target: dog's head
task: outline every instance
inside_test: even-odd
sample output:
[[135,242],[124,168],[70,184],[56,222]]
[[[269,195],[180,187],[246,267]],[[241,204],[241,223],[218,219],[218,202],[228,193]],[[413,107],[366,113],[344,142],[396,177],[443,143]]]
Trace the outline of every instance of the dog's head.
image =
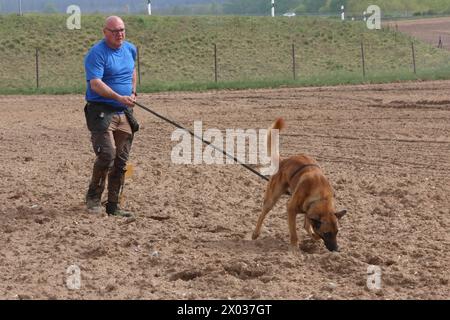
[[312,237],[317,240],[322,239],[326,247],[330,251],[338,251],[339,249],[337,242],[338,226],[338,220],[342,218],[346,214],[347,210],[342,210],[338,212],[328,213],[310,214],[305,217],[309,221],[310,231]]

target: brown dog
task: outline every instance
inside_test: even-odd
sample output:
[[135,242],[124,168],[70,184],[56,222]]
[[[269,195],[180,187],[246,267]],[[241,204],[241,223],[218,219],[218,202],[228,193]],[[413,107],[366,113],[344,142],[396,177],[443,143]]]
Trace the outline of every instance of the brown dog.
[[[287,158],[281,161],[278,172],[272,176],[269,182],[265,193],[262,214],[259,216],[257,224],[252,236],[252,240],[257,239],[261,232],[261,227],[266,216],[282,195],[288,192],[292,195],[287,206],[291,249],[298,252],[298,240],[296,228],[296,216],[299,212],[305,214],[304,226],[307,232],[316,240],[322,239],[327,249],[331,251],[338,251],[337,239],[338,227],[337,221],[345,215],[346,210],[336,212],[334,200],[333,190],[316,161],[310,157],[305,155],[298,155]],[[269,154],[271,154],[270,148],[271,144],[271,136],[270,131],[274,129],[281,130],[284,126],[284,120],[280,118],[274,122],[269,130],[267,142]],[[278,153],[274,156],[279,157]]]

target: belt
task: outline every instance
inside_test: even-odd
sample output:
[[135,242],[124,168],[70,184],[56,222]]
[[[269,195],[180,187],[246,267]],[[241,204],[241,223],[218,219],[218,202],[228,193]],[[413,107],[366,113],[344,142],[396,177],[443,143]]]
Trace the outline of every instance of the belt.
[[[108,104],[100,102],[97,102],[87,101],[87,104],[92,105],[99,105],[105,107],[109,109],[113,108],[115,107]],[[114,114],[121,115],[125,114],[125,112],[123,111],[115,111]]]

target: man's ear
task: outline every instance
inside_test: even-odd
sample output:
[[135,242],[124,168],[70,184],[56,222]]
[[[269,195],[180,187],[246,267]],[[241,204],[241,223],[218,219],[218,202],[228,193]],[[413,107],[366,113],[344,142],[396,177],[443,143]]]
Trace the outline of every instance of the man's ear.
[[338,212],[335,213],[335,216],[339,219],[341,219],[347,212],[347,210],[343,209],[345,210],[342,210]]

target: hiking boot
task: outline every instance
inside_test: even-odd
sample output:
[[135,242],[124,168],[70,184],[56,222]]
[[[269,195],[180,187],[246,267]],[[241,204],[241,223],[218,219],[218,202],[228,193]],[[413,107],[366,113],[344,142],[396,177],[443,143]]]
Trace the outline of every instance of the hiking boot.
[[106,205],[106,213],[109,215],[114,216],[129,217],[133,217],[133,214],[130,212],[125,211],[119,208],[117,203],[109,202]]
[[89,213],[100,213],[102,210],[101,198],[105,187],[106,177],[108,173],[109,168],[102,168],[98,166],[94,165],[92,176],[85,199],[86,206]]
[[87,196],[86,197],[86,201],[85,199],[87,209],[89,213],[94,213],[92,214],[101,213],[102,211],[102,207],[100,199],[95,198],[91,198]]

